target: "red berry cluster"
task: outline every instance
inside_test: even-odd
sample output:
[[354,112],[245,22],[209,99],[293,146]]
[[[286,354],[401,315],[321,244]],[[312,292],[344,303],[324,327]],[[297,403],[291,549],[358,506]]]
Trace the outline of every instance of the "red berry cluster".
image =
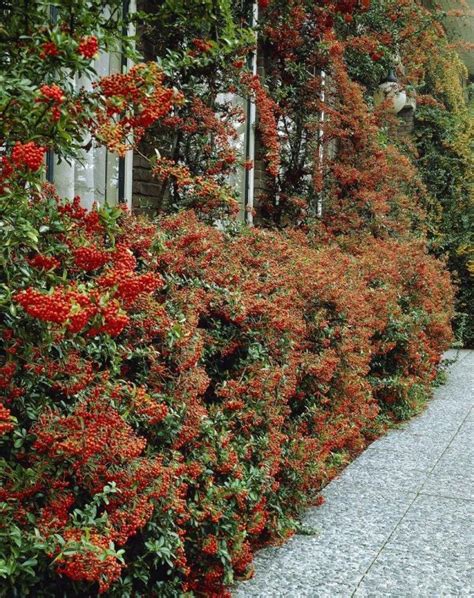
[[157,273],[149,272],[142,274],[135,273],[137,262],[131,251],[126,246],[118,244],[115,253],[112,255],[113,267],[106,271],[100,279],[100,284],[107,288],[116,287],[115,296],[120,299],[125,306],[131,306],[140,295],[152,293],[156,290],[164,286],[163,278]]
[[370,6],[371,0],[336,0],[335,6],[335,10],[340,13],[345,14],[349,14],[354,12],[358,9],[363,11],[368,9]]
[[[72,313],[69,318],[68,331],[74,334],[79,332],[92,320],[99,310],[89,297],[78,293],[71,293],[70,297],[74,299],[76,305],[75,305]],[[92,293],[89,296],[94,297]]]
[[14,170],[10,160],[5,156],[0,157],[0,181],[4,181],[9,178],[12,174]]
[[148,394],[146,392],[144,388],[138,388],[134,398],[134,406],[136,413],[147,418],[148,424],[152,425],[160,422],[165,418],[168,413],[168,409],[166,404],[157,402]]
[[212,535],[210,535],[204,541],[202,549],[205,554],[212,555],[216,555],[218,551],[218,543],[216,537]]
[[232,561],[233,566],[237,575],[244,575],[248,570],[249,566],[252,562],[253,558],[253,552],[250,543],[244,540],[239,550],[236,550],[233,556]]
[[[106,484],[113,482],[121,489],[117,495],[111,496],[107,505],[108,525],[100,534],[93,532],[84,537],[84,530],[69,527],[69,511],[74,503],[70,495],[63,492],[65,486],[60,486],[58,495],[55,491],[43,510],[39,525],[45,536],[60,532],[71,549],[56,558],[56,564],[59,572],[73,579],[93,583],[98,581],[100,593],[105,591],[120,573],[121,566],[113,555],[104,556],[102,549],[110,549],[114,545],[122,546],[146,524],[154,510],[153,500],[157,501],[169,495],[172,479],[171,472],[162,466],[162,458],[150,459],[142,456],[146,443],[145,438],[138,436],[117,410],[111,404],[104,392],[105,388],[100,386],[94,388],[89,399],[79,403],[70,415],[63,416],[53,411],[44,412],[32,430],[36,437],[34,445],[38,455],[61,463],[68,462],[75,480],[92,495],[101,491]],[[119,386],[114,389],[113,396],[117,399],[124,399],[124,388]]]
[[53,293],[49,295],[44,294],[32,288],[18,292],[14,297],[17,303],[21,305],[26,312],[31,316],[40,320],[53,323],[62,324],[66,321],[69,316],[71,309],[71,303],[65,295],[62,289],[55,289]]
[[61,110],[60,106],[65,100],[65,95],[63,90],[58,86],[53,84],[51,85],[45,85],[41,86],[40,91],[40,97],[36,98],[38,102],[43,102],[51,105],[51,110],[53,121],[57,122],[61,116]]
[[13,362],[9,362],[4,365],[0,367],[0,388],[6,388],[9,386],[17,368],[16,364]]
[[[145,129],[166,115],[171,109],[173,105],[182,102],[182,95],[174,89],[167,88],[163,86],[164,75],[154,63],[146,65],[142,63],[133,67],[125,74],[116,74],[104,77],[95,85],[106,99],[104,110],[97,113],[97,121],[96,136],[111,150],[123,156],[130,147],[128,139],[133,131],[135,144],[143,137]],[[111,120],[111,115],[115,115],[115,119]]]
[[199,212],[208,214],[214,209],[223,209],[228,213],[234,214],[238,212],[238,205],[234,198],[219,181],[214,179],[209,175],[212,170],[205,176],[193,176],[187,166],[177,163],[172,160],[165,158],[161,158],[155,162],[153,170],[153,175],[162,180],[169,178],[173,179],[175,184],[178,188],[185,189],[194,200],[193,207],[201,211]]
[[40,91],[41,96],[38,101],[43,101],[55,103],[60,104],[64,101],[65,97],[64,92],[59,86],[55,84],[50,85],[44,84],[46,85],[41,86]]
[[207,40],[199,38],[197,38],[192,40],[192,43],[195,48],[196,49],[192,51],[191,50],[190,55],[195,56],[205,53],[209,52],[212,48],[212,44]]
[[[75,334],[84,329],[96,316],[100,315],[102,319],[102,326],[90,328],[87,334],[91,336],[103,333],[116,336],[122,332],[129,322],[129,318],[122,308],[120,303],[115,299],[111,301],[104,307],[99,308],[100,294],[96,291],[90,291],[88,296],[73,290],[57,288],[50,294],[44,294],[31,287],[18,293],[13,297],[17,303],[22,306],[26,313],[32,317],[42,321],[67,326],[68,332]],[[140,294],[152,292],[162,283],[161,277],[152,273],[141,275],[131,275],[123,281],[118,284],[117,296],[121,298],[124,303],[131,304]]]
[[55,43],[51,41],[45,41],[41,46],[39,57],[43,60],[48,56],[58,56],[59,54],[59,49]]
[[[75,196],[72,202],[68,202],[62,205],[57,206],[60,213],[67,216],[73,220],[82,221],[85,219],[88,213],[86,209],[81,206],[81,200],[80,196]],[[91,212],[92,215],[96,212]]]
[[99,594],[106,592],[112,583],[120,577],[123,566],[113,555],[108,555],[106,551],[110,549],[110,539],[91,530],[88,535],[88,543],[91,547],[87,551],[84,547],[76,548],[82,537],[82,532],[78,529],[70,529],[65,531],[66,549],[70,547],[56,561],[58,573],[65,575],[72,580],[93,583],[98,582],[99,588]]
[[93,247],[87,247],[83,246],[73,250],[74,264],[80,269],[89,272],[97,269],[105,265],[109,258],[108,254]]
[[36,145],[36,143],[32,141],[25,143],[17,142],[14,147],[12,153],[12,162],[19,168],[26,168],[32,171],[37,171],[42,166],[44,158],[45,152],[46,151],[44,147]]
[[268,94],[261,81],[258,76],[252,76],[248,74],[244,74],[241,79],[243,84],[248,87],[250,93],[254,96],[259,112],[259,121],[258,125],[265,148],[265,156],[267,164],[267,172],[273,177],[277,177],[280,169],[280,142],[278,134],[277,119],[278,106]]
[[[75,499],[73,495],[61,492],[52,498],[46,507],[43,508],[41,515],[38,521],[38,527],[42,533],[46,536],[57,530],[60,530],[66,526],[68,520],[70,508],[74,505]],[[60,486],[60,484],[56,484],[55,485]]]
[[102,326],[98,329],[97,333],[105,333],[113,337],[118,336],[129,323],[129,318],[121,309],[117,302],[111,302],[102,312],[104,322]]
[[14,424],[11,418],[11,414],[10,410],[0,403],[0,435],[7,433],[14,429]]
[[125,305],[130,305],[142,294],[147,293],[151,293],[163,286],[164,282],[160,275],[148,272],[150,273],[138,275],[131,274],[124,280],[118,280],[117,291],[116,295],[122,300]]
[[85,58],[89,59],[93,59],[97,54],[99,50],[99,44],[97,38],[94,36],[87,36],[82,38],[79,44],[78,48],[78,52]]
[[20,304],[28,315],[39,320],[46,322],[63,325],[67,324],[67,330],[72,333],[77,333],[85,327],[99,311],[97,307],[92,300],[95,295],[91,292],[90,297],[72,290],[57,288],[50,294],[44,294],[31,287],[17,293],[14,298],[16,302]]
[[52,388],[68,397],[72,397],[89,386],[93,380],[94,372],[93,364],[89,360],[82,358],[78,351],[71,351],[71,353],[60,359],[54,359],[39,352],[35,354],[31,363],[25,364],[24,369],[38,376],[47,376],[51,382]]
[[42,254],[38,254],[33,257],[28,259],[28,263],[34,268],[41,270],[45,270],[47,271],[57,269],[60,265],[60,261],[56,258],[52,256],[47,256]]

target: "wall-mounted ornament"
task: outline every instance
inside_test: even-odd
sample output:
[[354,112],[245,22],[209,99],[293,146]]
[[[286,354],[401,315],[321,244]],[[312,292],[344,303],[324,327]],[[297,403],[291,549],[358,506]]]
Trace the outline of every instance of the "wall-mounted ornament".
[[390,111],[397,114],[404,108],[407,103],[407,94],[404,88],[400,84],[393,70],[391,70],[387,76],[380,84],[374,95],[374,102],[376,106],[388,101],[388,106]]

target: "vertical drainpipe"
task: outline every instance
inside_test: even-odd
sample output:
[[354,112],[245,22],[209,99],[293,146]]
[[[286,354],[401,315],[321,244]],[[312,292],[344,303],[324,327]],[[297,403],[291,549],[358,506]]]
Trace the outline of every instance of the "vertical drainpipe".
[[[253,218],[255,179],[255,139],[256,117],[256,104],[249,95],[247,102],[247,115],[245,141],[245,153],[246,161],[251,161],[254,167],[250,170],[245,169],[244,194],[244,215],[245,221],[249,226],[253,226]],[[248,57],[248,66],[254,76],[257,74],[257,52],[255,51]],[[250,26],[253,27],[258,23],[258,2],[253,2],[251,9],[250,22]]]
[[[324,174],[324,135],[324,131],[325,113],[323,108],[320,113],[318,133],[318,158],[319,162],[318,167],[322,177]],[[326,74],[324,70],[321,70],[321,89],[320,98],[323,105],[325,101]],[[321,219],[323,211],[323,193],[322,191],[318,194],[317,205],[317,217]]]

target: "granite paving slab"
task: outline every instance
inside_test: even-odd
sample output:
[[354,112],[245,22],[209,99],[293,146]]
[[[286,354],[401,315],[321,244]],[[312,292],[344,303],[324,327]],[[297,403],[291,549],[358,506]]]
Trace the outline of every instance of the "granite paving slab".
[[402,597],[419,598],[428,598],[474,596],[472,572],[471,568],[472,562],[464,556],[452,561],[447,560],[444,555],[431,555],[421,554],[407,550],[395,550],[386,548],[379,556],[358,587],[352,595],[358,598],[398,598]]
[[452,471],[438,473],[429,477],[423,488],[424,493],[437,496],[457,498],[472,500],[474,493],[474,473],[465,473],[464,468],[462,472],[456,473]]
[[254,578],[236,585],[232,594],[237,598],[352,598],[474,596],[473,564],[474,560],[474,409],[474,351],[449,351],[445,357],[457,360],[450,365],[447,383],[437,389],[425,412],[376,441],[323,490],[326,501],[321,507],[307,510],[301,521],[315,532],[311,535],[296,535],[283,546],[266,548],[256,555]]
[[387,549],[403,549],[416,554],[444,555],[449,560],[450,556],[468,559],[474,557],[474,501],[430,495],[420,494],[409,509],[386,545]]

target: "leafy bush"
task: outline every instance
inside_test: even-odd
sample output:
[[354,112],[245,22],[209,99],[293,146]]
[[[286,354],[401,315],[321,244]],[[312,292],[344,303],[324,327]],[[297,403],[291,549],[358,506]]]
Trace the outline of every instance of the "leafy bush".
[[[286,537],[296,529],[295,517],[344,461],[360,451],[382,428],[379,413],[396,417],[407,415],[433,380],[440,354],[450,340],[449,280],[419,246],[372,241],[354,257],[335,246],[310,248],[305,234],[294,232],[287,235],[256,230],[223,233],[198,222],[191,212],[163,219],[157,226],[112,207],[88,213],[77,204],[61,203],[48,187],[29,204],[15,204],[4,219],[4,245],[11,248],[7,270],[9,311],[3,311],[1,328],[3,337],[1,455],[2,502],[1,567],[3,594],[71,595],[98,590],[112,596],[195,593],[221,594],[234,575],[247,575],[254,549],[270,539]],[[18,239],[15,232],[27,215],[31,233]]]

